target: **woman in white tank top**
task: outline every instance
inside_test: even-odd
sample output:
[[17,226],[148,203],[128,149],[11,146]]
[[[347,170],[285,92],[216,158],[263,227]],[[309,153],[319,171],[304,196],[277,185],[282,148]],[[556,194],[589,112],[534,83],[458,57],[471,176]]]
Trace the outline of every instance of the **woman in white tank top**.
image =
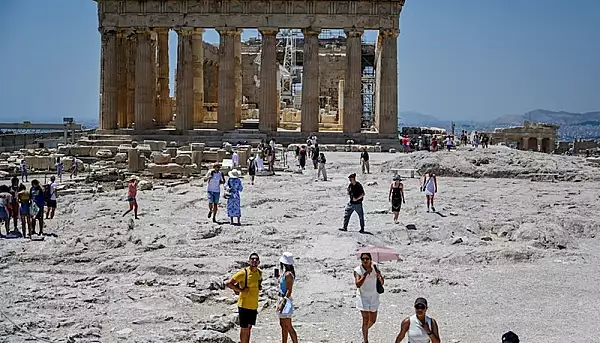
[[427,307],[427,300],[423,298],[417,298],[415,302],[415,314],[403,320],[401,326],[401,330],[394,343],[401,343],[406,335],[408,338],[408,343],[441,343],[437,322],[432,318],[426,315]]

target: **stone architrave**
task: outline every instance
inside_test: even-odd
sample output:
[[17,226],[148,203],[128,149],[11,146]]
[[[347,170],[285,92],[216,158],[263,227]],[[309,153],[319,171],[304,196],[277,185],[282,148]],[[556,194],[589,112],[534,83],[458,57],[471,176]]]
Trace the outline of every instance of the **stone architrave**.
[[204,88],[204,49],[203,34],[204,30],[200,28],[196,28],[192,33],[192,54],[193,76],[193,94],[194,98],[193,102],[194,106],[193,107],[194,111],[193,120],[194,125],[202,123],[204,120],[204,103],[205,99]]
[[192,37],[193,29],[189,28],[178,29],[178,48],[176,81],[177,85],[176,89],[177,93],[177,109],[176,126],[178,130],[193,130],[194,108],[194,79],[192,59]]
[[127,86],[126,95],[126,127],[128,127],[135,122],[135,87],[136,89],[135,75],[137,48],[137,44],[135,32],[129,29],[128,35],[126,58],[127,59],[126,74],[126,82]]
[[398,77],[397,54],[397,39],[399,33],[397,29],[385,29],[380,30],[381,40],[381,52],[379,64],[376,68],[380,68],[379,96],[378,99],[379,105],[378,109],[379,113],[378,124],[379,133],[386,134],[397,134],[398,130]]
[[302,90],[301,117],[301,132],[308,133],[315,133],[319,131],[319,91],[320,87],[319,70],[319,44],[318,37],[320,29],[309,28],[303,30],[304,40],[304,50]]
[[235,53],[235,38],[238,37],[239,30],[228,28],[216,28],[220,35],[219,58],[219,77],[217,127],[220,131],[230,131],[235,129],[235,96],[236,92],[235,79],[235,63],[234,59]]
[[172,119],[172,111],[170,98],[169,79],[169,28],[158,28],[156,29],[158,44],[158,80],[157,84],[158,88],[157,93],[158,98],[157,115],[157,125],[162,128],[166,126]]
[[343,133],[361,133],[362,112],[363,108],[362,103],[361,90],[362,82],[361,78],[362,74],[362,62],[361,39],[363,32],[361,29],[347,29],[345,32],[347,37],[346,44],[346,49],[347,65],[344,83],[344,106]]
[[125,128],[128,126],[127,117],[127,63],[128,37],[129,33],[125,30],[118,30],[117,33],[117,96],[117,122],[118,128]]
[[241,36],[242,30],[240,30],[234,34],[234,63],[235,85],[235,107],[234,111],[235,115],[235,123],[236,127],[241,126],[242,114],[242,104],[243,100],[242,83],[242,71]]
[[135,130],[147,130],[153,128],[153,121],[155,117],[156,107],[155,95],[156,81],[154,77],[155,73],[154,71],[155,67],[153,55],[155,53],[151,36],[152,32],[148,29],[143,28],[136,30],[137,51],[136,52],[136,68],[135,73],[136,77],[135,90]]
[[118,117],[118,91],[117,74],[118,66],[117,31],[113,28],[101,28],[102,39],[102,49],[101,64],[102,74],[101,79],[102,85],[100,128],[106,130],[110,130],[117,129]]
[[260,73],[260,97],[259,120],[259,130],[265,132],[277,132],[277,127],[279,114],[277,110],[278,105],[277,78],[277,67],[276,35],[278,31],[275,27],[271,29],[259,29],[262,36],[261,58]]

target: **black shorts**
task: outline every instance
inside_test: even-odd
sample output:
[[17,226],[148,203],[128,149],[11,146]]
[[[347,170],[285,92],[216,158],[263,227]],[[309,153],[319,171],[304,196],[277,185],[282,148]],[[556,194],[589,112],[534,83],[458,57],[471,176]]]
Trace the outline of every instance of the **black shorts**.
[[249,326],[253,326],[256,324],[257,314],[257,310],[254,310],[238,307],[239,319],[240,327],[243,328],[248,328]]
[[54,210],[57,206],[57,201],[55,200],[48,200],[47,203],[47,207],[50,208],[54,208]]

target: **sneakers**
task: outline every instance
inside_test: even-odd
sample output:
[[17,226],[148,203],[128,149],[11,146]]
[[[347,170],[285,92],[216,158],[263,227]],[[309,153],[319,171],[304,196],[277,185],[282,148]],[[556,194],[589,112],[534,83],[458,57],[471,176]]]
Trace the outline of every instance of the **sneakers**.
[[346,232],[347,230],[347,228],[340,228],[339,231],[341,231]]
[[432,212],[436,212],[435,206],[434,208],[432,205],[431,210],[432,208]]
[[209,211],[208,214],[208,216],[206,217],[211,218],[212,214],[212,211]]

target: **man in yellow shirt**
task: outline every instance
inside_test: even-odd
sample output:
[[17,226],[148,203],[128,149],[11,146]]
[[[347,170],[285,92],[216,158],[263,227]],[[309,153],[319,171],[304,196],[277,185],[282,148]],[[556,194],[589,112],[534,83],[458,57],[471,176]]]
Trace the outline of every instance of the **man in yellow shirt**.
[[261,288],[262,278],[262,272],[258,267],[260,260],[257,253],[251,253],[249,260],[249,266],[241,270],[234,274],[231,280],[226,283],[226,286],[231,289],[237,294],[239,294],[238,305],[240,328],[240,343],[250,343],[251,327],[256,324],[257,312],[259,300],[259,293]]

